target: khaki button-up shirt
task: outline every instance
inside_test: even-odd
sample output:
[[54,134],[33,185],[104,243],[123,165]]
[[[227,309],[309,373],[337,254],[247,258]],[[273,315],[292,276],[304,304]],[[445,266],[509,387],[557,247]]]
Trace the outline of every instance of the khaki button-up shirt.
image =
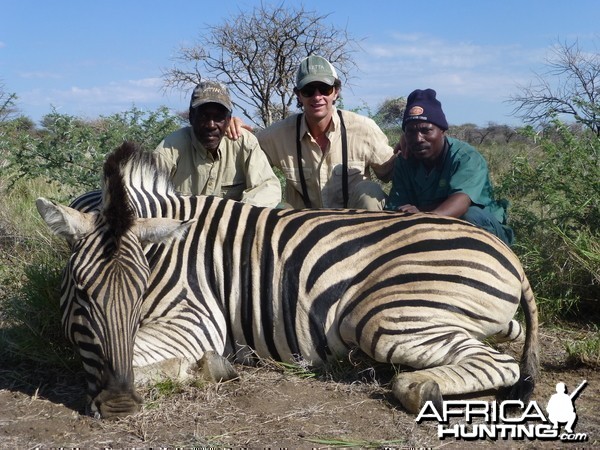
[[191,127],[185,127],[167,136],[157,147],[154,152],[159,162],[169,170],[176,190],[187,195],[212,195],[248,203],[257,206],[276,207],[281,201],[281,184],[272,169],[255,136],[246,130],[242,130],[241,136],[235,141],[225,137],[221,141],[216,159],[202,145],[195,136]]
[[[335,107],[332,122],[327,134],[330,144],[325,154],[311,135],[305,120],[301,120],[300,131],[302,161],[301,166],[297,159],[296,126],[297,115],[293,115],[262,130],[257,135],[261,147],[267,155],[272,165],[281,169],[286,179],[285,200],[294,208],[305,208],[302,196],[302,188],[299,176],[299,166],[303,167],[308,192],[313,208],[343,208],[342,171],[342,145],[340,120]],[[386,136],[372,119],[344,110],[342,114],[347,131],[348,153],[348,181],[349,193],[361,181],[371,179],[370,166],[383,164],[393,156],[393,150]]]

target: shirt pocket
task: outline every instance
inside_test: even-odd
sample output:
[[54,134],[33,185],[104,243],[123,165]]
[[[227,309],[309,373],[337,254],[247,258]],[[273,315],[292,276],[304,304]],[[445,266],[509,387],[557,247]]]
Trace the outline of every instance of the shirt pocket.
[[222,197],[225,198],[237,200],[241,200],[246,187],[245,177],[244,179],[242,175],[238,176],[234,176],[233,179],[227,178],[223,179],[221,186]]
[[[365,174],[365,165],[363,161],[358,160],[356,161],[348,161],[348,184],[352,185],[365,179],[364,172]],[[340,184],[343,174],[343,164],[338,164],[333,168],[332,173],[334,177],[339,177]]]
[[[282,171],[286,179],[287,184],[291,185],[300,192],[302,192],[302,186],[300,176],[300,168],[284,168]],[[302,168],[304,176],[307,183],[312,180],[313,174],[313,170],[310,168]]]

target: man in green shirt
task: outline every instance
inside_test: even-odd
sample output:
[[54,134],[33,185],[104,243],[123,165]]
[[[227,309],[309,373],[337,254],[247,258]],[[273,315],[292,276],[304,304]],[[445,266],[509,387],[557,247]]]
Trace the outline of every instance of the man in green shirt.
[[506,203],[495,201],[485,158],[474,147],[457,139],[446,136],[448,124],[440,103],[436,98],[436,93],[433,89],[419,90],[412,91],[408,98],[402,125],[406,142],[406,158],[396,158],[392,185],[385,209],[406,212],[429,212],[463,219],[496,235],[508,245],[513,243],[514,237],[512,229],[507,226]]
[[237,139],[231,139],[225,135],[231,121],[232,104],[227,88],[217,81],[204,81],[197,85],[192,94],[189,109],[190,126],[182,128],[165,137],[154,151],[159,162],[170,171],[172,180],[176,189],[185,195],[212,195],[235,200],[258,206],[277,207],[281,201],[281,184],[272,169],[254,134],[244,129],[238,130]]

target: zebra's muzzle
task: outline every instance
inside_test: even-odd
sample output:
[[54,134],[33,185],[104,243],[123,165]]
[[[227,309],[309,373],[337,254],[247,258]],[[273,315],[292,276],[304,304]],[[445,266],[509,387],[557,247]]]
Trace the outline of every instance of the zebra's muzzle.
[[116,392],[113,390],[104,390],[92,400],[93,405],[92,409],[98,412],[103,419],[114,419],[134,414],[139,411],[143,402],[142,399],[136,391],[132,390],[128,392]]

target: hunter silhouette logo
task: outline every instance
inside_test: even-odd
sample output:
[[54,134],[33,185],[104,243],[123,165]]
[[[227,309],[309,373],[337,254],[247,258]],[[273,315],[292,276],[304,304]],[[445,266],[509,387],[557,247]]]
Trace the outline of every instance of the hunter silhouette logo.
[[[449,438],[468,440],[502,439],[525,440],[555,440],[577,442],[588,441],[587,433],[574,433],[573,429],[577,421],[577,417],[574,402],[587,384],[585,379],[570,395],[564,382],[556,383],[556,393],[551,395],[546,406],[546,411],[535,401],[524,402],[519,400],[494,401],[490,402],[479,400],[443,400],[440,410],[432,401],[427,401],[420,411],[415,421],[419,424],[425,421],[438,421],[438,437],[442,440]],[[559,430],[564,423],[563,431]]]
[[546,409],[548,413],[548,418],[553,424],[553,429],[558,429],[559,423],[567,423],[564,429],[566,433],[573,433],[573,427],[577,419],[577,415],[575,411],[574,402],[576,398],[587,383],[585,379],[570,395],[566,393],[566,387],[565,383],[560,382],[556,384],[556,394],[553,394],[549,400]]

